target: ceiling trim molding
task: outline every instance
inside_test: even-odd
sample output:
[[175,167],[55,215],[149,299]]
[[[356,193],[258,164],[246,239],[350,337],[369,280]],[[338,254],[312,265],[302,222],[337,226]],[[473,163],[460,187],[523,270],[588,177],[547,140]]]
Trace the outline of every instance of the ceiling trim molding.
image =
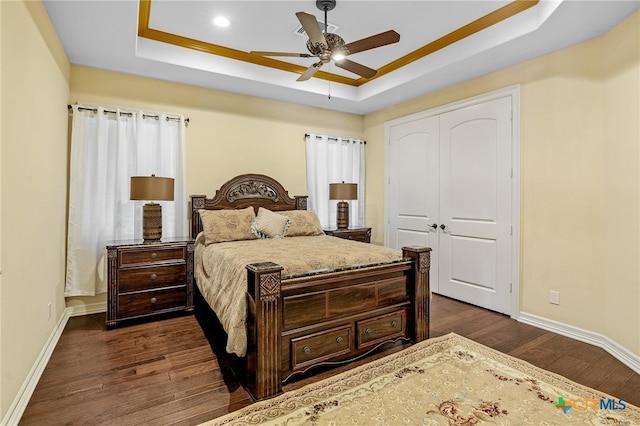
[[[313,77],[356,87],[392,72],[492,26],[537,5],[540,0],[515,0],[510,3],[459,28],[379,68],[375,76],[368,78],[360,77],[355,79],[319,70]],[[139,0],[138,27],[138,36],[163,43],[254,64],[282,70],[302,75],[307,68],[299,65],[266,57],[254,55],[243,51],[154,29],[149,27],[152,0]]]
[[411,63],[427,56],[455,43],[520,13],[538,4],[540,0],[514,0],[514,1],[476,20],[457,29],[434,41],[425,45],[420,48],[381,67],[376,75],[378,77],[394,71]]

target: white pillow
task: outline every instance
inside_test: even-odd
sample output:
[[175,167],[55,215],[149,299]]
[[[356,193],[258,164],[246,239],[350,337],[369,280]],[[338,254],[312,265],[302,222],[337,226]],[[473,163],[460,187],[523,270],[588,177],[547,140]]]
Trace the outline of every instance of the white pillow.
[[280,214],[276,213],[264,208],[260,207],[257,215],[251,226],[251,230],[253,234],[260,238],[283,238],[285,235],[290,222],[289,218]]

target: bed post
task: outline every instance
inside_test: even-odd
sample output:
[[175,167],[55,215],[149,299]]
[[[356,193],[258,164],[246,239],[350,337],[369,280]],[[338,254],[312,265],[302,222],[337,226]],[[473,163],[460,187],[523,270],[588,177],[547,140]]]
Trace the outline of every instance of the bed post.
[[247,371],[247,388],[256,401],[274,396],[282,392],[281,340],[282,324],[281,275],[282,267],[272,262],[266,262],[247,265],[248,277],[248,301],[249,307],[248,332]]
[[307,206],[308,196],[294,196],[295,202],[295,209],[298,210],[307,210]]
[[414,246],[402,247],[403,257],[407,257],[413,259],[413,266],[412,270],[413,292],[412,297],[413,301],[414,313],[413,324],[414,322],[413,339],[418,342],[429,338],[429,305],[431,293],[429,280],[430,262],[430,256],[431,248]]
[[190,195],[191,201],[191,228],[190,232],[191,238],[195,239],[200,231],[202,230],[198,210],[205,208],[206,195]]

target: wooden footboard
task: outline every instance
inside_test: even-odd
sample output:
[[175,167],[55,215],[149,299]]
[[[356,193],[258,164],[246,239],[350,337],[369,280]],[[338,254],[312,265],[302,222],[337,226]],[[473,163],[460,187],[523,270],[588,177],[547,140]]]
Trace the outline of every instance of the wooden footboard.
[[406,260],[402,262],[282,281],[281,267],[271,262],[248,265],[249,344],[247,356],[247,388],[256,400],[268,398],[281,393],[283,382],[314,367],[344,363],[365,356],[382,345],[402,339],[408,341],[417,342],[429,338],[429,283],[430,249],[421,247],[404,247],[402,253]]

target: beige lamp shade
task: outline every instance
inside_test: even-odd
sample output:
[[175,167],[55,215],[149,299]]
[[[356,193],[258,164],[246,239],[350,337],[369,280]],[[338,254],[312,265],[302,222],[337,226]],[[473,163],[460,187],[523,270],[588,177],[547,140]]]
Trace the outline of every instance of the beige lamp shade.
[[174,179],[166,177],[158,177],[154,175],[149,176],[131,176],[130,196],[130,200],[170,201],[174,201]]
[[357,200],[357,184],[353,183],[343,183],[330,183],[330,191],[329,198],[332,200]]

